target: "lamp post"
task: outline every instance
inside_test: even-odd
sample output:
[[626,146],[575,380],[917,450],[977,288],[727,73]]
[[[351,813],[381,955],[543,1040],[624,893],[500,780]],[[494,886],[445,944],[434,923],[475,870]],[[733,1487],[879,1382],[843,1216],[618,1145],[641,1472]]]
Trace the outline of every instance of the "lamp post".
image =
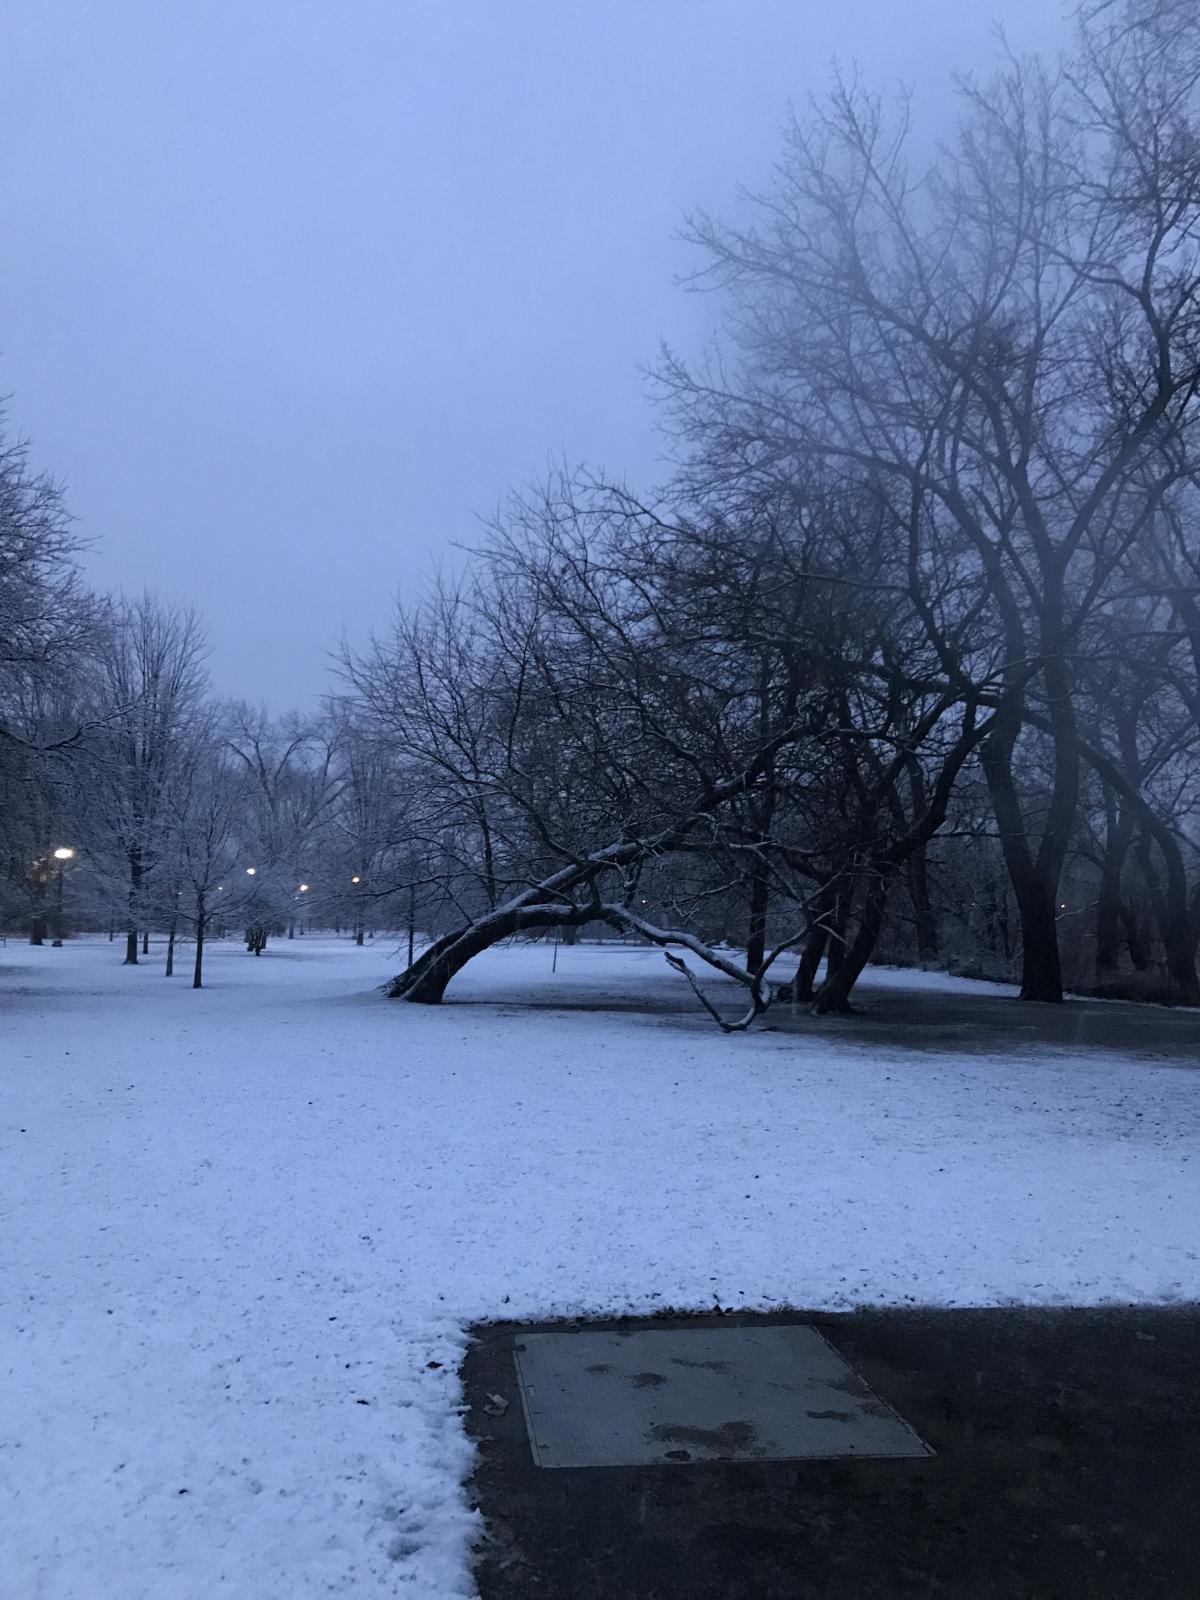
[[72,847],[60,846],[52,852],[57,864],[56,917],[56,935],[52,942],[53,947],[62,947],[64,931],[63,907],[64,903],[64,873],[65,863],[74,857],[76,853]]

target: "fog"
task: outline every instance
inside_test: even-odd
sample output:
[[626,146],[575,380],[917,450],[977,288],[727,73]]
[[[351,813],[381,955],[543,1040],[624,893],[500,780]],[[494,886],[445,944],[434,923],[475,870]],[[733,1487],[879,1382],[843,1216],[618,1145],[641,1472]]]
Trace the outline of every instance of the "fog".
[[1053,49],[1066,30],[1042,0],[997,0],[991,9],[944,0],[847,0],[839,6],[770,0],[613,0],[589,8],[556,0],[503,0],[502,4],[266,1],[180,7],[127,0],[9,0],[1,125],[5,248],[0,266],[0,380],[15,427],[33,438],[35,458],[67,483],[69,504],[89,540],[88,579],[103,588],[151,589],[197,606],[208,623],[216,688],[280,708],[306,703],[327,684],[327,652],[343,630],[358,639],[385,619],[396,588],[409,593],[503,492],[559,457],[588,460],[652,484],[665,446],[646,401],[644,371],[663,339],[693,351],[711,336],[716,308],[676,284],[693,261],[675,235],[687,207],[732,213],[738,184],[766,181],[788,105],[823,87],[835,60],[882,88],[911,84],[927,143],[950,118],[952,69],[986,70],[997,48],[992,15],[1018,48]]

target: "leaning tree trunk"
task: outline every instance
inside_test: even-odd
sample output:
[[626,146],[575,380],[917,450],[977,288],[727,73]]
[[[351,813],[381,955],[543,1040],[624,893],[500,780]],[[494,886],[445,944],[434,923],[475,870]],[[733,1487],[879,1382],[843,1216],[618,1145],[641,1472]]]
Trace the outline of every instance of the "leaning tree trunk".
[[844,948],[841,959],[817,992],[813,1007],[815,1014],[842,1013],[850,1010],[850,993],[874,951],[882,928],[892,872],[882,871],[867,886],[855,936]]
[[817,1014],[848,1010],[850,993],[874,951],[881,931],[891,883],[915,852],[923,849],[944,823],[951,793],[964,763],[993,724],[980,728],[976,722],[976,707],[969,703],[964,709],[963,727],[952,749],[948,753],[925,804],[924,813],[915,817],[908,828],[886,848],[872,853],[859,876],[863,884],[863,901],[854,938],[842,947],[841,959],[827,967],[826,977],[816,995],[813,1008]]
[[854,880],[841,876],[835,890],[830,920],[827,927],[826,951],[826,982],[835,974],[846,954],[846,937]]
[[596,912],[590,907],[582,909],[565,904],[504,907],[466,927],[444,936],[428,948],[408,970],[392,981],[385,991],[390,998],[401,998],[417,1004],[439,1004],[451,979],[476,956],[504,939],[528,930],[580,924],[595,919]]
[[816,975],[829,944],[830,935],[829,920],[835,906],[836,894],[826,887],[816,899],[813,905],[814,915],[803,943],[796,971],[791,981],[780,985],[775,998],[785,1003],[813,1001]]
[[788,998],[798,1001],[812,1001],[814,993],[813,985],[829,939],[828,928],[819,920],[811,929],[805,941]]

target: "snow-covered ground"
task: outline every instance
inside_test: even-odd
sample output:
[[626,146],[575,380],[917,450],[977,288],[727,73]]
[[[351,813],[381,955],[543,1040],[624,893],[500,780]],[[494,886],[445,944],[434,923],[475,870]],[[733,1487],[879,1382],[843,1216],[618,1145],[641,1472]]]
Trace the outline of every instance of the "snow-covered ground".
[[127,970],[108,942],[0,950],[0,1588],[4,1600],[313,1600],[319,1596],[469,1596],[469,1543],[477,1529],[461,1487],[472,1457],[459,1420],[457,1366],[472,1319],[674,1307],[1098,1301],[1200,1297],[1199,1073],[1064,1050],[1009,1058],[862,1049],[845,1028],[835,1040],[765,1032],[726,1038],[686,1003],[678,1015],[538,1010],[533,1000],[678,997],[680,984],[654,952],[562,948],[554,975],[546,946],[495,952],[464,973],[441,1010],[384,1002],[373,987],[398,966],[388,947],[307,940],[275,945],[257,962],[235,946],[213,947],[205,992],[163,978],[159,962]]

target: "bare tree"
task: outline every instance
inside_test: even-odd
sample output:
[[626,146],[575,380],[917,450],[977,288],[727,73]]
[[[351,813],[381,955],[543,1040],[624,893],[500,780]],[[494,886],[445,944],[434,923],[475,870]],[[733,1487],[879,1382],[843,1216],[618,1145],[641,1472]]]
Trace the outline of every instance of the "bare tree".
[[202,630],[194,611],[162,602],[147,593],[135,600],[119,599],[110,606],[108,639],[98,689],[99,712],[103,725],[94,750],[97,780],[93,812],[94,837],[104,841],[115,874],[124,879],[126,910],[126,965],[138,962],[138,933],[145,926],[152,904],[152,879],[168,818],[165,802],[175,766],[187,751],[192,722],[199,714],[206,688],[203,660],[206,648]]
[[[852,481],[866,476],[912,533],[911,584],[935,647],[944,646],[947,622],[927,568],[953,562],[987,587],[978,638],[1003,640],[1004,705],[980,751],[1022,920],[1023,996],[1062,998],[1054,909],[1078,804],[1080,751],[1070,654],[1084,622],[1122,560],[1191,469],[1200,358],[1195,332],[1200,145],[1194,136],[1198,23],[1182,9],[1131,7],[1118,21],[1108,6],[1082,19],[1078,55],[1063,72],[1014,57],[989,86],[962,85],[965,123],[933,172],[916,181],[906,165],[907,118],[889,124],[884,107],[854,86],[838,85],[829,101],[790,129],[776,187],[758,200],[758,226],[737,230],[697,217],[691,233],[708,254],[711,278],[731,294],[742,365],[693,373],[669,360],[663,372],[685,434],[703,446],[703,472],[723,460],[726,479],[787,472],[814,455]],[[1019,746],[1030,706],[1051,739],[1052,779],[1045,805],[1034,816],[1021,799]],[[945,662],[947,685],[984,682],[970,657],[951,650]]]

